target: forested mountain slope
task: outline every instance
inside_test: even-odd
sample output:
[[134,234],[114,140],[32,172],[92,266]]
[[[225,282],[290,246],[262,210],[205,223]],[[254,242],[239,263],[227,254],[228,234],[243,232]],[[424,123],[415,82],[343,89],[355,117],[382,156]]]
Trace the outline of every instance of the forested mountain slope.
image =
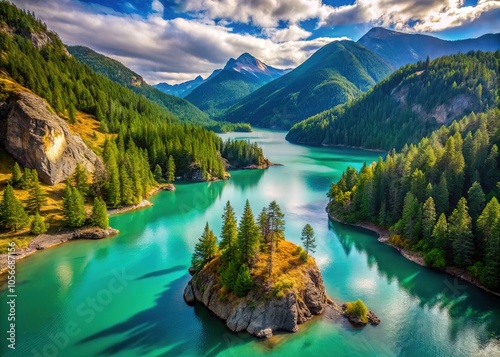
[[288,129],[295,123],[319,112],[351,100],[370,88],[390,73],[388,65],[384,63],[380,57],[364,47],[351,41],[335,41],[321,48],[302,64],[290,72],[260,88],[242,99],[227,111],[223,118],[227,121],[236,122],[241,121],[262,127]]
[[390,242],[423,253],[426,264],[432,267],[441,268],[450,265],[468,269],[471,274],[491,289],[500,291],[500,206],[498,202],[500,195],[500,109],[492,109],[483,114],[471,114],[447,127],[443,126],[415,145],[405,146],[400,152],[391,151],[385,160],[380,159],[376,164],[366,165],[359,171],[348,168],[337,183],[333,183],[328,194],[329,198],[328,211],[336,218],[349,222],[370,222],[390,229],[391,237]]
[[400,149],[406,144],[415,143],[439,127],[472,112],[481,112],[498,105],[498,97],[500,53],[471,52],[467,54],[460,54],[442,57],[431,62],[425,61],[403,67],[375,86],[371,91],[350,103],[327,110],[295,125],[287,135],[287,140],[297,143],[320,145],[341,145],[388,150],[392,148]]
[[68,51],[77,59],[81,62],[88,65],[96,72],[126,87],[139,94],[143,95],[150,100],[163,106],[176,115],[183,121],[201,124],[207,124],[211,123],[209,116],[198,108],[186,100],[172,95],[166,94],[146,83],[140,75],[134,72],[119,62],[96,52],[89,48],[82,46],[67,46]]

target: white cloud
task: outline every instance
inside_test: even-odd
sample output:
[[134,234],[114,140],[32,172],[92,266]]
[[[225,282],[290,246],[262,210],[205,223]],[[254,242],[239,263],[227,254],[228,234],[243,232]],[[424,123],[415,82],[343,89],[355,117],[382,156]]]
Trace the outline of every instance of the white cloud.
[[281,38],[281,42],[247,34],[233,33],[230,28],[215,23],[206,19],[192,20],[181,18],[166,20],[154,13],[146,19],[135,15],[118,14],[104,11],[94,12],[84,3],[64,0],[56,0],[46,3],[34,2],[27,0],[16,0],[18,5],[33,11],[55,31],[59,34],[64,42],[71,45],[78,44],[87,46],[99,52],[116,59],[143,76],[150,84],[165,80],[174,83],[193,78],[199,74],[206,77],[215,69],[223,66],[230,57],[238,57],[241,53],[248,52],[270,65],[281,68],[294,67],[306,60],[315,50],[336,39],[330,38],[319,38],[307,41],[301,39],[308,32],[292,26],[290,30],[275,33],[276,38]]
[[[336,39],[324,38],[308,39],[315,34],[302,28],[299,21],[315,18],[321,27],[361,23],[385,26],[408,32],[434,32],[466,24],[471,26],[480,22],[481,14],[500,8],[500,0],[479,0],[475,6],[463,6],[463,0],[421,0],[417,2],[408,0],[356,0],[355,4],[337,7],[323,4],[320,0],[217,0],[178,0],[180,7],[194,15],[195,19],[178,18],[167,20],[161,18],[165,8],[159,0],[151,1],[152,14],[145,18],[135,14],[123,14],[101,5],[74,0],[13,0],[19,6],[33,11],[55,31],[59,33],[64,43],[85,45],[120,61],[143,76],[148,82],[169,81],[173,83],[194,78],[198,73],[206,77],[215,69],[222,67],[229,58],[235,58],[244,52],[249,52],[269,65],[281,68],[294,67],[306,60],[316,49]],[[236,21],[261,26],[261,34],[253,35],[233,32],[232,27]],[[280,20],[286,24],[286,28],[276,28]],[[499,30],[500,25],[488,25]]]
[[495,9],[500,9],[500,0],[479,0],[475,6],[464,6],[464,0],[448,0],[444,1],[434,0],[420,0],[416,2],[412,0],[358,0],[352,5],[337,7],[327,6],[323,8],[320,17],[320,26],[334,26],[357,23],[371,23],[382,26],[395,28],[397,30],[423,32],[437,32],[467,24],[479,18],[482,14]]

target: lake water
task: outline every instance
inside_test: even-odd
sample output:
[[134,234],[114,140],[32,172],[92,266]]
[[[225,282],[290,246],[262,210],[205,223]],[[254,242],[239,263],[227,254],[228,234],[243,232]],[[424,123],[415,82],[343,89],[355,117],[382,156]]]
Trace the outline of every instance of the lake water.
[[[250,139],[259,143],[270,160],[285,165],[264,170],[232,172],[232,178],[226,182],[178,184],[176,192],[162,192],[152,198],[153,207],[112,217],[109,224],[120,230],[119,236],[99,241],[76,241],[36,254],[17,264],[17,339],[15,352],[6,347],[7,313],[5,284],[0,295],[2,341],[0,355],[5,356],[255,356],[474,356],[500,356],[500,299],[458,279],[423,268],[405,259],[395,250],[378,242],[375,234],[365,230],[330,222],[325,212],[329,184],[337,179],[348,165],[360,168],[364,162],[376,161],[378,153],[346,149],[315,148],[292,145],[284,140],[285,132],[257,130],[253,133],[221,135]],[[257,340],[245,334],[233,334],[202,306],[190,307],[183,302],[183,290],[190,277],[187,271],[194,246],[206,222],[219,234],[223,207],[229,199],[239,216],[248,197],[255,214],[275,199],[286,215],[286,238],[299,244],[301,228],[308,222],[314,227],[317,239],[316,259],[324,278],[327,293],[336,300],[347,301],[361,298],[382,320],[381,325],[355,329],[345,322],[319,318],[300,326],[296,334],[282,334],[268,341]]]

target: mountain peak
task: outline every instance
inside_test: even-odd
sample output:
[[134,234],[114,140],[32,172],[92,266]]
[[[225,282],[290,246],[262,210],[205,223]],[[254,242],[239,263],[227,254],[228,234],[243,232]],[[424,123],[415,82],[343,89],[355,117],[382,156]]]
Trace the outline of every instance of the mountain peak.
[[257,72],[266,72],[273,67],[269,67],[264,63],[250,54],[246,52],[239,56],[235,61],[234,57],[229,60],[224,68],[226,70],[233,70],[241,73],[242,72],[256,73]]
[[379,39],[384,39],[388,37],[393,35],[398,34],[398,32],[381,27],[375,27],[371,29],[362,37],[376,38]]

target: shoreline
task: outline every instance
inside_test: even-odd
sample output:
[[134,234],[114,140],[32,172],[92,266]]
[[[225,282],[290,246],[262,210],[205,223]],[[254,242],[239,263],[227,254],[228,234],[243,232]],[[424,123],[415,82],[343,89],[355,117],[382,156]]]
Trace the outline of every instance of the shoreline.
[[[27,248],[18,250],[17,248],[15,254],[14,253],[16,263],[20,260],[32,255],[37,252],[57,246],[72,240],[80,240],[78,239],[92,240],[101,239],[116,235],[120,232],[114,228],[108,227],[107,229],[103,229],[96,227],[86,227],[75,230],[69,230],[57,233],[43,234],[36,236],[29,242]],[[0,254],[0,276],[7,272],[8,268],[8,253]]]
[[378,234],[380,236],[376,239],[382,243],[387,245],[395,249],[405,258],[425,268],[438,272],[442,272],[454,277],[458,278],[471,284],[487,292],[500,297],[500,293],[491,290],[481,284],[480,282],[464,269],[448,266],[441,270],[429,268],[425,263],[422,256],[415,252],[395,245],[389,242],[389,234],[388,230],[377,226],[371,223],[347,223],[337,218],[328,212],[328,217],[333,221],[343,224],[358,227],[369,230]]

